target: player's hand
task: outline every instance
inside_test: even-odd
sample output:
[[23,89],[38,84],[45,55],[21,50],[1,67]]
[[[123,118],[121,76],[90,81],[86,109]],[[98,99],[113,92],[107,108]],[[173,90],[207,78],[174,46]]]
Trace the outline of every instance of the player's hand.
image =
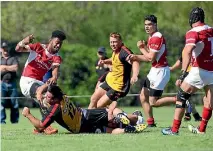
[[138,49],[145,48],[146,44],[147,43],[143,40],[139,40],[137,43],[137,47],[140,48]]
[[129,59],[131,62],[136,61],[137,61],[137,55],[131,54],[129,55]]
[[99,60],[98,65],[99,66],[101,67],[104,66],[104,60]]
[[24,107],[22,113],[23,116],[26,117],[30,114],[30,109],[28,107]]
[[180,87],[181,84],[185,78],[188,74],[188,72],[184,71],[181,75],[176,82],[176,86]]
[[138,81],[138,77],[137,76],[133,76],[130,81],[130,82],[132,85],[136,83]]
[[28,36],[23,39],[22,42],[26,45],[33,42],[34,38],[34,35],[32,34]]
[[176,80],[175,86],[176,85],[178,87],[180,87],[182,82],[180,79]]
[[56,84],[57,82],[57,78],[53,76],[53,77],[47,80],[47,84],[51,85],[52,84]]
[[108,121],[112,121],[114,118],[113,113],[112,112],[108,112]]
[[41,102],[42,102],[43,98],[44,98],[42,94],[37,94],[36,96],[38,101]]

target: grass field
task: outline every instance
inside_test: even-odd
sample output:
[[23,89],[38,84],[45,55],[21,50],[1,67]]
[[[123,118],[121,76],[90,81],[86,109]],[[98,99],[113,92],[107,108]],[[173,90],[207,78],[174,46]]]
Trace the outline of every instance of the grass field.
[[[59,128],[59,134],[49,136],[45,135],[33,135],[32,130],[33,128],[27,119],[26,119],[21,116],[19,124],[10,124],[8,117],[7,119],[7,124],[1,126],[1,147],[2,151],[181,151],[213,151],[213,120],[211,119],[208,125],[207,132],[205,135],[195,135],[190,133],[187,128],[187,122],[182,122],[182,126],[180,132],[178,136],[164,136],[161,134],[161,130],[163,127],[167,127],[171,125],[173,117],[174,108],[170,107],[162,107],[154,110],[155,117],[157,124],[157,128],[147,128],[143,133],[137,134],[124,134],[120,135],[100,134],[68,134],[66,130],[54,123],[53,126]],[[31,112],[38,117],[40,116],[38,109],[33,109]],[[125,111],[130,112],[135,111],[133,110],[141,108],[124,108]],[[199,124],[192,119],[191,123],[195,125]],[[201,112],[201,107],[198,107],[198,111]],[[9,118],[9,111],[7,111],[7,115]]]

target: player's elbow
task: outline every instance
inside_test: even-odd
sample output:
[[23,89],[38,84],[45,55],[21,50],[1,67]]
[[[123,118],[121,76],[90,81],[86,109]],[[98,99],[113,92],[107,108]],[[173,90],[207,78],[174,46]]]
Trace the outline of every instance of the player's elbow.
[[20,52],[21,50],[20,46],[17,44],[15,50],[16,52]]
[[42,131],[46,128],[45,127],[42,123],[41,121],[38,126],[36,128],[37,130]]

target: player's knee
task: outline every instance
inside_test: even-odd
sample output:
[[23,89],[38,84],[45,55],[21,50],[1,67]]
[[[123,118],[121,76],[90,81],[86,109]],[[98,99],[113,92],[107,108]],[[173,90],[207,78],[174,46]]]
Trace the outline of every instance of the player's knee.
[[[191,94],[185,92],[181,89],[179,89],[177,96],[177,101],[178,101],[176,104],[176,108],[185,108],[186,106],[186,102],[191,96]],[[181,102],[181,103],[177,103],[179,102]]]

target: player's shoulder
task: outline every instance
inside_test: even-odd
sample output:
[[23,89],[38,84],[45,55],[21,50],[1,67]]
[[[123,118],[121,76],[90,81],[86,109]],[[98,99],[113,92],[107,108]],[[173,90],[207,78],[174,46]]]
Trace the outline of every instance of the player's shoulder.
[[158,31],[154,33],[151,37],[151,38],[156,37],[160,38],[164,36],[163,35],[161,32]]
[[198,26],[191,29],[186,32],[186,34],[195,33],[196,33],[207,30],[212,30],[213,28],[211,26],[207,25],[202,25],[204,26]]
[[37,43],[32,43],[29,45],[33,45],[39,47],[37,46],[41,47],[43,45],[39,42],[35,42]]
[[120,53],[125,53],[132,54],[133,53],[129,48],[124,45],[121,47],[121,49]]

